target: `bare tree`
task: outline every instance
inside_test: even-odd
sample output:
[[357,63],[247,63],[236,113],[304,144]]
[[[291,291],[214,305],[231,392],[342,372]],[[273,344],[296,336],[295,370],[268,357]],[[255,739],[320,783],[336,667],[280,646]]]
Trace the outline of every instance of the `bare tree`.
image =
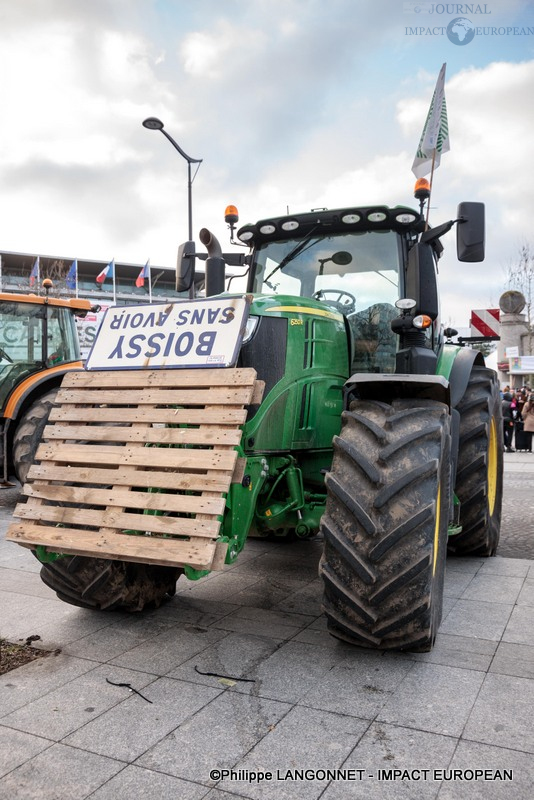
[[[32,291],[43,294],[42,282],[46,277],[52,280],[52,288],[48,290],[49,295],[53,297],[60,297],[66,294],[72,295],[72,291],[67,282],[67,278],[71,264],[61,259],[49,260],[41,259],[39,274],[39,284],[36,283]],[[19,283],[19,289],[23,292],[28,290],[27,283]]]
[[71,265],[63,260],[53,260],[47,267],[47,276],[53,281],[53,287],[51,294],[55,296],[59,296],[65,291],[70,292],[66,283],[66,279],[70,266]]
[[472,349],[480,351],[483,355],[485,357],[489,356],[495,350],[497,346],[495,342],[491,341],[485,342],[474,343],[470,345]]
[[520,291],[524,296],[526,304],[524,309],[528,328],[527,343],[528,341],[528,355],[533,355],[534,325],[534,248],[529,242],[525,242],[519,248],[517,261],[512,262],[508,268],[507,275],[506,286],[508,289]]

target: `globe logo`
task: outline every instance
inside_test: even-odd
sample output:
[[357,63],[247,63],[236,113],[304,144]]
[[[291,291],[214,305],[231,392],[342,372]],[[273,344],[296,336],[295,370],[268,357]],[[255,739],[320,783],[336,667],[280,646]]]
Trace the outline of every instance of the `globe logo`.
[[472,23],[467,19],[463,17],[457,17],[450,22],[447,27],[447,36],[451,43],[461,46],[469,44],[473,39],[475,35],[475,29]]

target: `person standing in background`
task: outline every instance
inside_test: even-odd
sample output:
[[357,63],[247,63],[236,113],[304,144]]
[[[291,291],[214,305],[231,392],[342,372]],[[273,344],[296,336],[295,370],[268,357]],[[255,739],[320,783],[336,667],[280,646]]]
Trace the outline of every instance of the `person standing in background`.
[[512,405],[513,395],[508,391],[503,394],[502,407],[503,429],[504,446],[506,452],[514,452],[512,445],[514,429],[514,421]]
[[517,415],[516,419],[521,420],[522,418],[522,409],[528,398],[527,392],[523,389],[517,389],[515,393],[515,399],[517,411]]
[[522,412],[524,427],[524,431],[525,435],[528,435],[527,448],[528,453],[532,451],[532,435],[534,432],[534,393],[531,393],[528,398],[523,407]]

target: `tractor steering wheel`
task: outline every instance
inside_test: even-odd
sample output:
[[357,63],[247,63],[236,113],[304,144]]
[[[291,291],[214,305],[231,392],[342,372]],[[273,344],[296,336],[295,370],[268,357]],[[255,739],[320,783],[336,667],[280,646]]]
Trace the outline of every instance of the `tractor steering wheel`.
[[[319,290],[313,294],[313,298],[318,300],[323,301],[329,305],[333,306],[343,314],[347,315],[354,312],[356,307],[356,297],[347,291],[334,289],[326,289],[324,290]],[[331,300],[330,298],[331,294],[335,296]]]
[[0,360],[5,360],[12,364],[14,363],[13,359],[8,355],[4,349],[0,347]]

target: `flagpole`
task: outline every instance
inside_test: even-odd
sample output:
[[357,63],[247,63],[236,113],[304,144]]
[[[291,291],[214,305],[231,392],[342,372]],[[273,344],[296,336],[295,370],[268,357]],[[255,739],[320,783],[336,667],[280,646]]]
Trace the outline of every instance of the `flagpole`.
[[77,300],[79,295],[78,276],[78,263],[76,258],[75,260],[75,296]]
[[150,258],[147,263],[148,263],[148,271],[149,291],[149,302],[151,305],[152,301],[152,290],[151,275],[151,271]]
[[37,256],[31,271],[30,276],[29,283],[30,289],[33,289],[35,285],[35,282],[37,282],[37,294],[40,294],[40,256]]
[[432,154],[432,160],[430,177],[429,186],[429,195],[427,201],[427,210],[425,224],[425,228],[428,229],[429,225],[430,202],[433,184],[433,179],[435,167],[436,149],[434,147]]
[[113,304],[116,305],[116,281],[115,277],[116,267],[114,258],[113,257],[112,263],[112,267],[113,287]]

